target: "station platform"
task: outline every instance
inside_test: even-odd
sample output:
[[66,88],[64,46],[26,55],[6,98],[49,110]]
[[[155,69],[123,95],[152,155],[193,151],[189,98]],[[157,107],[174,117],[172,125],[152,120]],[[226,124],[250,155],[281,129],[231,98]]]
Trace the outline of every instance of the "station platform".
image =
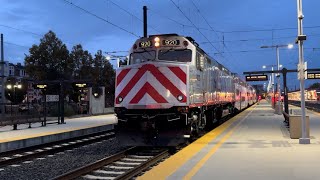
[[113,129],[116,122],[116,118],[114,114],[107,114],[109,115],[90,116],[86,117],[72,118],[65,118],[65,124],[48,124],[45,126],[41,126],[41,123],[36,123],[32,124],[32,128],[28,128],[28,124],[19,125],[17,130],[12,130],[12,126],[8,126],[0,127],[0,152],[3,152],[26,147],[62,140],[69,139],[74,137],[81,136]]
[[[263,100],[258,105],[257,103],[208,133],[177,153],[159,164],[137,179],[208,179],[231,180],[235,179],[240,180],[268,180],[272,179],[309,180],[319,179],[320,149],[320,114],[309,111],[306,112],[310,119],[310,134],[311,144],[299,144],[299,139],[290,139],[288,128],[283,124],[284,119],[283,115],[276,115],[270,104]],[[300,108],[290,106],[289,108],[297,110]]]

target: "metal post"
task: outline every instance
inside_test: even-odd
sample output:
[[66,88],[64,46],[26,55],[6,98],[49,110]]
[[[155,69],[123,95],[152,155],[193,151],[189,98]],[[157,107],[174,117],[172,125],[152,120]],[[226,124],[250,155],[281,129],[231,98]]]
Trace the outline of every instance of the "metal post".
[[[281,113],[281,98],[280,83],[280,75],[281,74],[277,73],[278,85],[277,83],[278,98],[278,115],[282,114]],[[280,61],[279,52],[279,48],[280,47],[276,46],[277,62],[277,69],[279,72],[280,68]]]
[[147,6],[143,6],[143,27],[144,37],[147,37]]
[[60,94],[61,98],[60,96],[61,102],[61,124],[65,124],[64,119],[64,87],[63,86],[64,84],[63,79],[60,83]]
[[300,74],[300,82],[301,102],[301,108],[302,112],[301,121],[302,132],[301,137],[299,140],[299,144],[310,144],[310,138],[308,137],[307,136],[306,117],[305,106],[305,95],[304,90],[305,92],[304,78],[304,74],[305,66],[304,68],[303,45],[303,39],[304,38],[299,38],[299,36],[301,37],[303,34],[303,30],[302,21],[303,17],[302,8],[302,0],[297,0],[297,6],[298,26],[298,36],[299,52],[299,62],[300,68],[298,73]]
[[287,76],[286,78],[287,73],[287,69],[285,68],[283,68],[282,71],[283,75],[283,79],[284,93],[284,108],[286,113],[289,114],[288,105],[288,95],[287,80]]
[[46,96],[47,98],[46,90],[44,90],[44,121],[43,126],[46,126],[47,122],[45,121],[47,121],[46,116],[47,118],[47,105]]
[[[273,103],[271,100],[271,104],[272,102],[274,109],[275,107],[275,95],[274,82],[274,73],[272,73],[272,85],[273,99]],[[273,66],[272,67],[272,71],[274,71]]]
[[3,118],[5,115],[5,88],[4,90],[5,86],[5,80],[4,65],[5,61],[4,63],[4,55],[3,38],[3,34],[1,34],[1,61],[0,63],[1,67],[0,65],[1,71],[1,114]]

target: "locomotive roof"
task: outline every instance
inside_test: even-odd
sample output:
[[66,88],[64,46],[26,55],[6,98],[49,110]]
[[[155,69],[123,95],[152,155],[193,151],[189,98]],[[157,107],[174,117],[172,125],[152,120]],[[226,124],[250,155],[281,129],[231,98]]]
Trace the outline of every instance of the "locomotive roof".
[[[240,76],[239,76],[235,73],[231,72],[230,70],[220,63],[215,59],[207,54],[203,49],[199,47],[199,45],[192,37],[188,36],[182,36],[178,34],[174,33],[170,33],[168,34],[159,34],[149,35],[148,38],[150,38],[158,36],[179,36],[184,37],[188,40],[194,45],[195,45],[198,51],[202,53],[208,58],[213,61],[217,62],[218,66],[220,67],[217,67],[221,70],[223,70],[234,77],[238,77],[242,82],[248,86],[252,86],[250,85],[240,78]],[[146,37],[142,37],[140,38],[144,38]]]

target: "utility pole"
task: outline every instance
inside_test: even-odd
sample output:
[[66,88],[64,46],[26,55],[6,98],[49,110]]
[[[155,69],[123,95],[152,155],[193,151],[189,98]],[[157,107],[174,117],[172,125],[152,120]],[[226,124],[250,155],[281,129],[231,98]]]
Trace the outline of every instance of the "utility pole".
[[4,64],[5,64],[4,59],[4,50],[3,43],[4,45],[3,40],[3,34],[1,34],[1,60],[0,64],[1,72],[1,105],[0,106],[1,110],[1,114],[3,118],[5,115],[5,94],[4,94],[5,79]]
[[143,30],[144,36],[142,37],[147,37],[147,6],[143,6]]
[[[278,115],[281,115],[282,114],[281,101],[281,97],[280,82],[280,75],[278,72],[277,76],[278,82],[277,88],[278,94]],[[277,62],[277,69],[279,72],[280,68],[280,62],[279,58],[280,60],[279,53],[279,48],[280,47],[276,46]]]
[[303,35],[303,28],[302,21],[304,17],[304,16],[302,12],[302,0],[297,0],[297,6],[298,26],[298,33],[297,42],[299,46],[299,67],[298,71],[300,79],[300,83],[301,101],[301,108],[302,112],[301,119],[301,128],[302,132],[301,137],[299,140],[299,144],[310,144],[310,137],[307,137],[306,117],[305,106],[305,95],[304,90],[305,92],[304,75],[305,68],[304,65],[303,44],[303,41],[306,40],[306,35]]

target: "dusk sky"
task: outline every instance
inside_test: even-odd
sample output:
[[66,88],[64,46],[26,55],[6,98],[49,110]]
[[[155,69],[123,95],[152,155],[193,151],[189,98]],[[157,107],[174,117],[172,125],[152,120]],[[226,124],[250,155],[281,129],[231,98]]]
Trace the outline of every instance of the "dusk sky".
[[[214,0],[109,0],[27,0],[1,0],[0,17],[0,33],[4,34],[5,60],[15,63],[24,62],[24,58],[32,44],[39,44],[39,39],[50,30],[54,31],[57,35],[71,50],[72,46],[80,43],[93,54],[100,49],[105,52],[112,51],[127,51],[138,37],[143,35],[142,28],[142,8],[145,4],[148,8],[149,34],[155,34],[176,33],[181,35],[193,37],[206,52],[233,72],[242,75],[244,71],[256,71],[263,70],[261,66],[276,64],[276,49],[260,49],[264,45],[279,45],[294,43],[297,33],[297,8],[296,0],[226,0],[222,1]],[[307,36],[307,40],[304,45],[305,49],[305,59],[308,63],[308,68],[320,68],[320,32],[320,10],[320,0],[303,0],[304,32]],[[294,69],[298,60],[298,47],[296,44],[293,49],[280,48],[280,64],[289,69]],[[289,89],[299,86],[296,73],[289,75]],[[72,5],[68,1],[98,16],[97,18]],[[124,52],[120,52],[115,55],[128,55]],[[307,80],[307,86],[315,81]]]

